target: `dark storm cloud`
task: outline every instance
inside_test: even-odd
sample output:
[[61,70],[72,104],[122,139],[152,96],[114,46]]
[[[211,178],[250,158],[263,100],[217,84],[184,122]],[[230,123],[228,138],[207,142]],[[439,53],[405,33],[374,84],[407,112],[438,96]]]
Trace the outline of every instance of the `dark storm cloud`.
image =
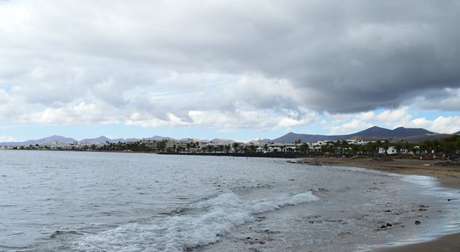
[[216,51],[212,56],[238,61],[235,65],[240,66],[242,70],[249,69],[261,72],[266,75],[290,80],[303,95],[305,104],[315,109],[336,112],[352,112],[369,110],[378,107],[387,107],[396,106],[433,89],[439,89],[460,87],[460,33],[457,26],[460,21],[460,3],[456,1],[347,1],[309,1],[290,4],[283,3],[273,8],[279,11],[275,18],[259,18],[257,12],[247,20],[237,16],[233,22],[226,23],[222,30],[229,26],[245,27],[238,30],[230,29],[233,33],[231,37],[238,39],[232,46],[207,49]]

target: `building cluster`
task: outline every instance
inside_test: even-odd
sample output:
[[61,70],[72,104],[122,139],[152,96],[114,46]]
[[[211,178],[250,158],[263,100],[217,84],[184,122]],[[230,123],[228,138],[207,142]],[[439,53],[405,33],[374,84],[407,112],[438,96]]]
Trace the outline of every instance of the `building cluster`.
[[21,149],[69,150],[78,151],[107,151],[130,152],[166,153],[189,154],[227,154],[265,156],[290,156],[294,155],[301,156],[305,155],[342,156],[391,156],[395,155],[414,156],[430,159],[433,158],[460,156],[460,139],[455,139],[453,141],[433,142],[428,142],[418,145],[405,142],[390,142],[386,140],[374,141],[368,141],[361,139],[353,139],[330,141],[321,141],[302,143],[300,140],[295,143],[287,144],[275,143],[267,141],[256,141],[245,143],[219,139],[211,140],[206,140],[184,139],[179,140],[171,139],[141,139],[143,140],[125,141],[114,141],[96,144],[89,144],[77,143],[65,144],[56,142],[44,145],[34,145],[14,147],[8,148]]

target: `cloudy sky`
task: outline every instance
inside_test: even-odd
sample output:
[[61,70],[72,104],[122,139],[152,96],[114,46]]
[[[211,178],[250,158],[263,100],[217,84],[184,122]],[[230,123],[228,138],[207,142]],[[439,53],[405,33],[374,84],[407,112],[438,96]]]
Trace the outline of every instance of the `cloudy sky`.
[[399,126],[422,127],[435,131],[448,133],[460,130],[460,1],[414,1],[270,0],[166,0],[97,0],[0,0],[0,141],[36,138],[52,134],[60,134],[79,138],[106,135],[112,137],[137,137],[159,135],[183,137],[250,139],[272,137],[291,131],[310,133],[348,133],[374,125],[392,128]]

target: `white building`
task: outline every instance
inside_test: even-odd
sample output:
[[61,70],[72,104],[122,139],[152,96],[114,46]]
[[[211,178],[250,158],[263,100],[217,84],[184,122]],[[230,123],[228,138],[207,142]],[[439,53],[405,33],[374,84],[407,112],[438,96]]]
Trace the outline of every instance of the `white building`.
[[395,146],[390,146],[386,151],[388,155],[394,155],[398,153],[398,152]]

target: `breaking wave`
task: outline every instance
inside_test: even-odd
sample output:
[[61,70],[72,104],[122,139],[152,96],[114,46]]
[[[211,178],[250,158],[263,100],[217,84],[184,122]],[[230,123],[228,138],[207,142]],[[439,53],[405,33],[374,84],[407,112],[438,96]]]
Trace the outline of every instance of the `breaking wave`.
[[86,251],[121,251],[125,252],[144,251],[183,251],[189,248],[194,248],[211,244],[219,241],[221,237],[235,227],[255,220],[255,215],[272,211],[285,207],[311,202],[319,199],[311,191],[292,195],[283,195],[271,200],[244,201],[237,195],[233,193],[225,193],[209,199],[192,204],[190,210],[180,215],[169,216],[162,218],[157,218],[145,223],[131,223],[96,234],[83,236],[74,244],[77,250]]

